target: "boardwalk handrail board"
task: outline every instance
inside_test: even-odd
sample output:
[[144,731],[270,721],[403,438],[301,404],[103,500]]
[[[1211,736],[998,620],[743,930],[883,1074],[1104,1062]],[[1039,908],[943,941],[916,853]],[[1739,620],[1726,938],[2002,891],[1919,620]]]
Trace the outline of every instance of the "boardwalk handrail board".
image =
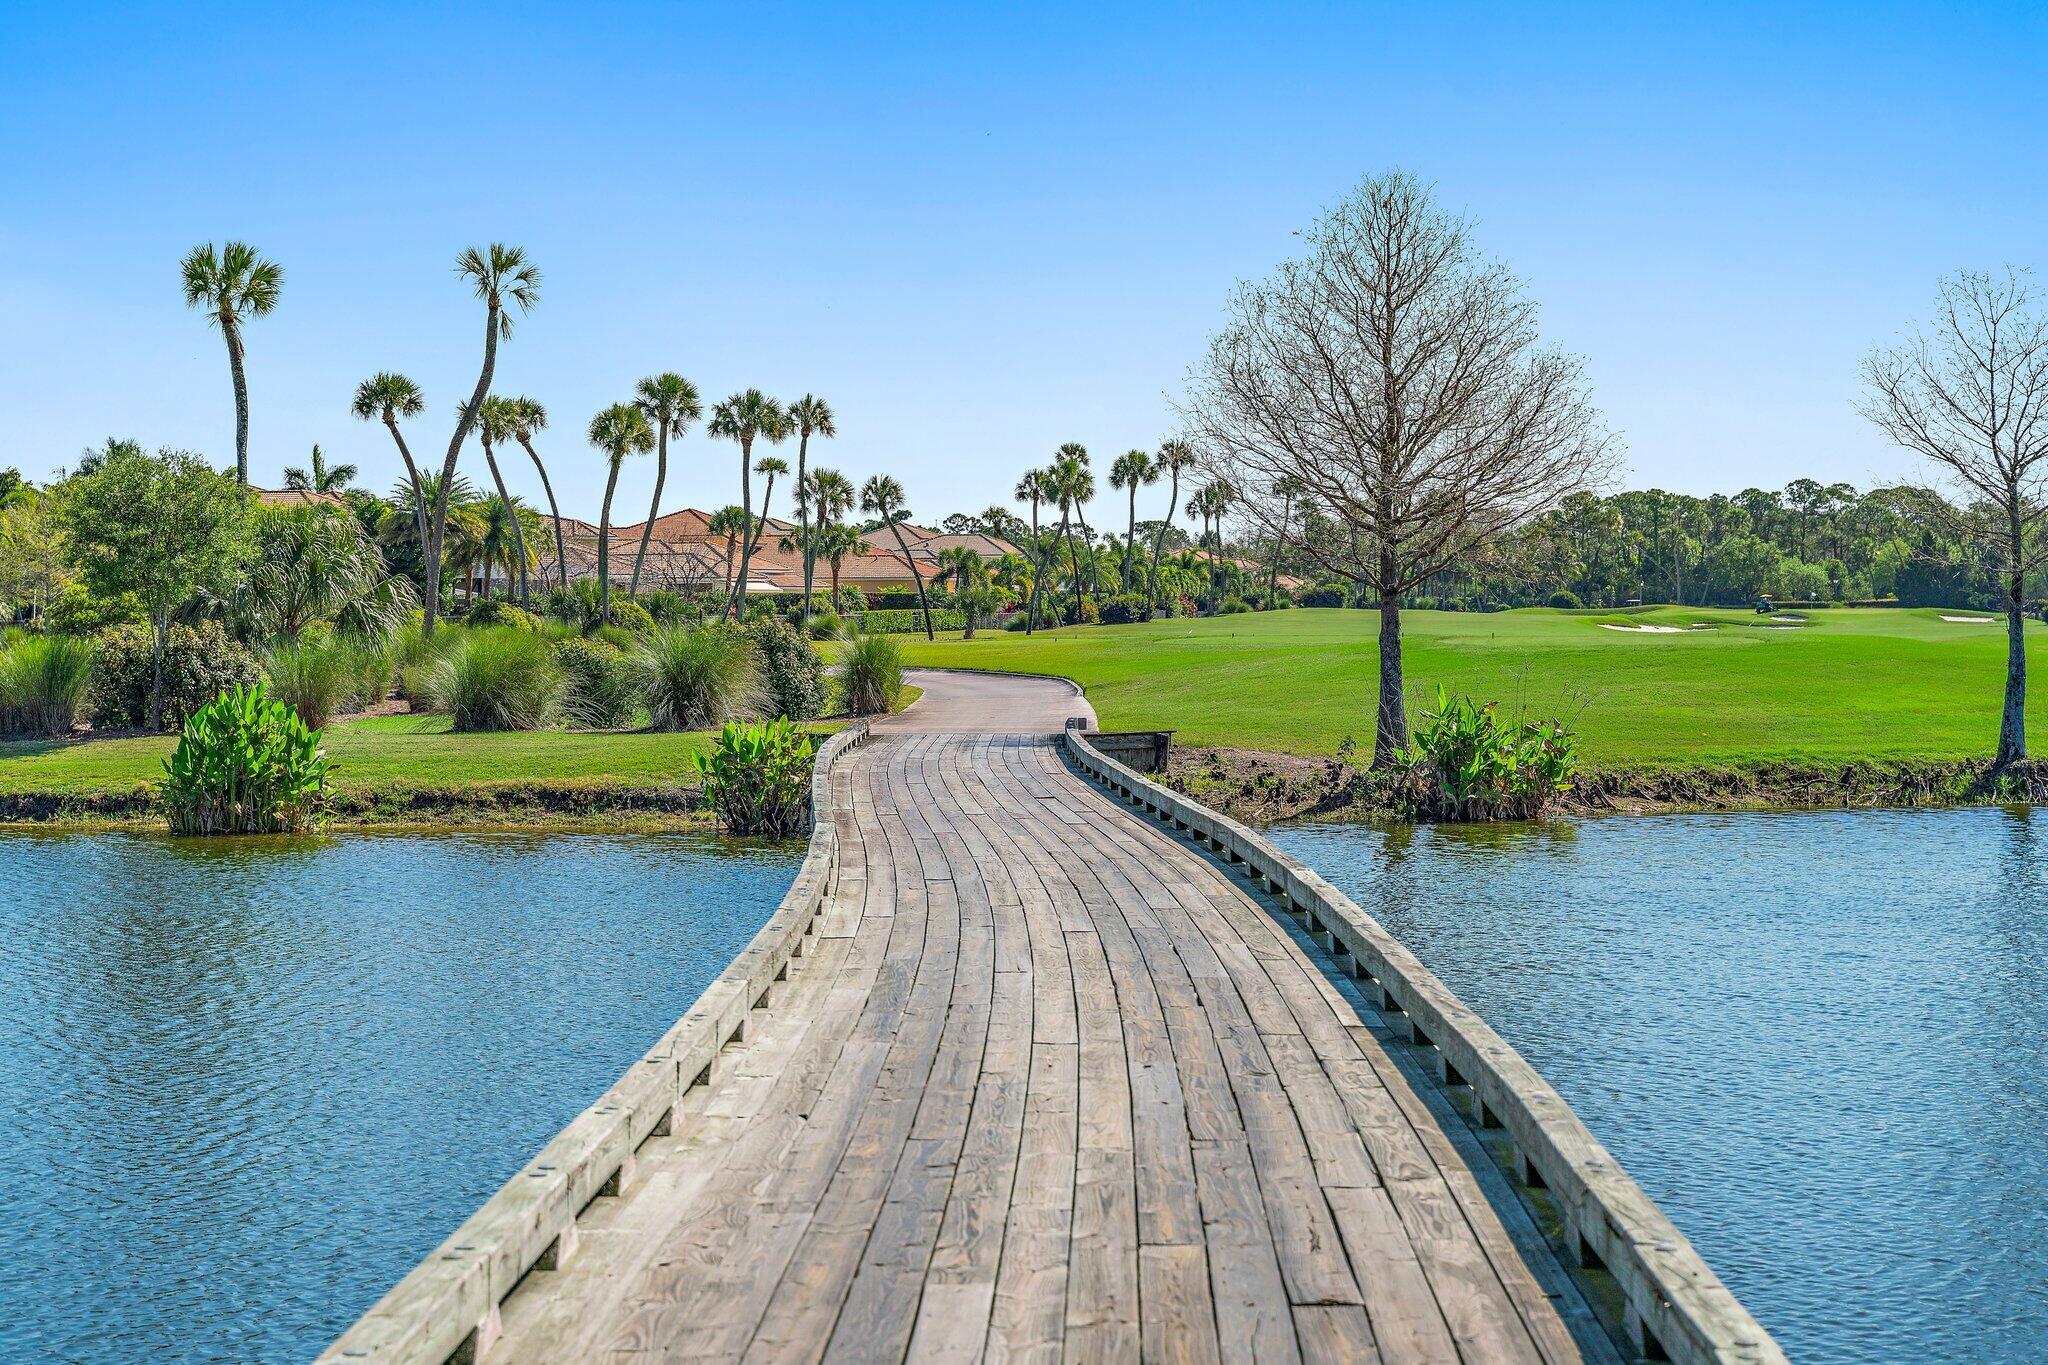
[[573,1249],[578,1215],[597,1197],[620,1194],[631,1181],[634,1154],[648,1138],[667,1132],[679,1099],[708,1076],[718,1051],[740,1036],[750,1011],[784,973],[826,902],[838,865],[838,839],[830,797],[830,775],[836,759],[868,738],[864,720],[829,737],[817,754],[812,781],[813,826],[806,856],[786,896],[755,937],[653,1048],[599,1099],[575,1118],[487,1202],[320,1355],[319,1362],[472,1360],[490,1347],[501,1303],[530,1271],[550,1269]]
[[1068,751],[1083,771],[1117,795],[1244,866],[1286,901],[1312,934],[1376,990],[1384,1012],[1402,1023],[1411,1040],[1434,1047],[1444,1083],[1473,1089],[1478,1124],[1507,1129],[1524,1183],[1546,1188],[1563,1214],[1566,1245],[1582,1266],[1608,1270],[1622,1293],[1627,1334],[1644,1355],[1681,1362],[1784,1362],[1788,1358],[1679,1231],[1536,1070],[1380,924],[1310,868],[1242,825],[1137,773],[1099,750],[1071,722],[1065,736]]

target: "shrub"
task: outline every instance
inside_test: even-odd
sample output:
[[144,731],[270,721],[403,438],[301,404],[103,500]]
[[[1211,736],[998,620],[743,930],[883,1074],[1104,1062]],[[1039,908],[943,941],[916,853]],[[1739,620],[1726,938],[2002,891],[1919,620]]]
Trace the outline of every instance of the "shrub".
[[436,708],[449,713],[456,732],[539,730],[552,719],[562,691],[562,675],[549,642],[535,633],[510,627],[463,630],[447,656],[434,662],[427,672],[427,690]]
[[1071,606],[1067,618],[1070,624],[1087,625],[1099,624],[1101,620],[1100,608],[1093,598],[1083,597],[1078,603]]
[[344,645],[330,638],[325,640],[304,639],[282,643],[267,652],[262,665],[272,697],[291,707],[302,722],[310,728],[319,729],[351,699],[355,689],[357,663]]
[[319,745],[319,732],[307,727],[290,705],[270,697],[261,681],[251,686],[237,686],[195,711],[185,724],[178,745],[164,763],[167,779],[162,793],[170,826],[175,834],[298,832],[317,825],[322,815],[327,791],[328,758]]
[[854,716],[889,714],[893,710],[903,682],[901,648],[897,641],[888,635],[863,635],[850,642],[843,652],[841,682],[845,712]]
[[63,635],[23,635],[0,646],[0,732],[52,736],[68,735],[82,716],[92,686],[94,651],[89,641]]
[[1026,612],[1021,610],[1012,614],[1003,621],[1002,627],[1005,631],[1022,633],[1026,630],[1028,623],[1028,617]]
[[[861,612],[854,618],[856,627],[862,634],[897,634],[924,633],[923,613],[913,609],[905,610],[890,609]],[[931,613],[934,631],[965,630],[964,614],[956,610],[936,609]]]
[[397,678],[399,692],[417,709],[432,709],[434,702],[431,680],[434,667],[449,656],[462,641],[462,629],[445,625],[430,638],[426,637],[420,622],[410,622],[399,630],[390,656]]
[[1100,610],[1100,620],[1105,624],[1127,624],[1145,621],[1149,615],[1145,600],[1141,594],[1120,594],[1110,598],[1103,603]]
[[465,618],[465,625],[478,628],[500,626],[536,631],[540,628],[540,620],[535,614],[503,598],[489,598],[474,605]]
[[844,632],[844,624],[838,617],[821,613],[810,618],[807,624],[808,635],[814,640],[827,641],[840,639]]
[[[251,686],[260,679],[260,667],[250,650],[228,636],[219,622],[203,621],[194,626],[173,624],[166,632],[163,654],[163,723],[165,730],[179,729],[190,716],[229,688]],[[152,671],[152,639],[148,627],[135,625],[115,628],[99,638],[91,694],[96,724],[105,727],[143,728],[147,725]]]
[[716,747],[709,753],[696,755],[705,803],[714,811],[728,834],[786,838],[800,831],[809,822],[814,743],[785,718],[762,722],[725,724]]
[[1341,584],[1318,584],[1303,591],[1300,596],[1300,605],[1306,608],[1334,608],[1343,607],[1346,602],[1346,589]]
[[[852,587],[842,587],[837,594],[836,603],[836,611],[843,616],[863,612],[869,609],[871,604],[866,594]],[[914,606],[915,599],[913,594],[911,600]]]
[[1252,609],[1243,597],[1233,596],[1224,599],[1216,610],[1218,615],[1231,615],[1249,613]]
[[812,646],[781,616],[771,615],[749,625],[745,631],[756,650],[767,713],[802,720],[820,715],[825,710],[826,692],[823,660]]
[[1581,599],[1574,593],[1565,590],[1561,590],[1551,594],[1546,600],[1546,605],[1552,608],[1561,609],[1580,609],[1582,605]]
[[616,595],[611,604],[611,625],[639,635],[646,635],[656,629],[656,623],[645,607],[634,601]]
[[1417,751],[1406,758],[1402,800],[1414,815],[1459,821],[1538,818],[1557,796],[1570,789],[1577,762],[1577,740],[1561,720],[1510,723],[1500,718],[1494,703],[1477,704],[1465,697],[1453,699],[1439,688],[1437,709],[1424,714],[1416,732]]
[[624,651],[600,639],[572,636],[554,643],[554,656],[565,678],[563,709],[580,726],[595,729],[619,728],[629,723],[638,709],[640,698],[632,663]]
[[344,640],[342,645],[349,670],[349,706],[357,710],[383,703],[390,693],[393,671],[391,654],[383,645],[363,640]]
[[681,623],[689,614],[685,601],[679,593],[666,589],[656,589],[641,595],[639,602],[654,622],[661,625],[673,625]]
[[640,689],[656,728],[671,730],[703,729],[747,714],[758,709],[760,696],[759,667],[750,641],[738,630],[722,623],[692,627],[659,628],[637,643],[631,657]]
[[94,593],[81,582],[74,580],[66,583],[42,613],[41,624],[50,633],[89,638],[121,625],[141,621],[144,613],[140,603],[133,594],[121,594],[109,599]]

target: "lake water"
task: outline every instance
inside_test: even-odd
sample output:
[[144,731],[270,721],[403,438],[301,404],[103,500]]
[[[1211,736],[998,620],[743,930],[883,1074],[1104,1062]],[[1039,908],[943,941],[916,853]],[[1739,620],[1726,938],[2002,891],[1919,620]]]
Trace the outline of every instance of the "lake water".
[[2048,1360],[2048,811],[1977,810],[1612,817],[1573,824],[1389,831],[1348,826],[1300,826],[1275,836],[1385,923],[1543,1072],[1798,1362]]
[[174,840],[143,835],[0,835],[0,1227],[12,1270],[0,1282],[0,1360],[270,1360],[308,1359],[399,1278],[650,1046],[756,931],[786,890],[801,853],[671,835],[352,835],[316,840]]

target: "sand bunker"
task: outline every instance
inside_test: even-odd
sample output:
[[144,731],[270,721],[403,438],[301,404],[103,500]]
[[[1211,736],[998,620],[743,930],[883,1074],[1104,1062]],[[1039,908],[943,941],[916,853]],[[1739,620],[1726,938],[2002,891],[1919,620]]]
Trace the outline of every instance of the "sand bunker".
[[1942,614],[1939,618],[1946,622],[1972,624],[1996,624],[1999,619],[1995,617],[1954,615]]
[[1666,634],[1711,629],[1710,624],[1698,623],[1685,627],[1649,624],[1619,624],[1602,622],[1601,627],[1609,630],[1633,633],[1647,633]]
[[1804,625],[1808,619],[1804,616],[1794,613],[1780,613],[1770,617],[1770,621],[1774,624],[1783,625]]

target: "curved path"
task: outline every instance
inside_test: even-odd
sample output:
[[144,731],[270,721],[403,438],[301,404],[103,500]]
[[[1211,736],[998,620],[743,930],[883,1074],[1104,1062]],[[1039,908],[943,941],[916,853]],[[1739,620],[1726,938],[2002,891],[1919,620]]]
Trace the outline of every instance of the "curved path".
[[1568,1361],[1605,1344],[1576,1339],[1450,1139],[1358,1009],[1244,880],[1072,774],[1046,731],[1086,704],[1053,681],[925,673],[925,697],[831,775],[844,860],[818,933],[666,1135],[648,1141],[631,1188],[585,1212],[576,1254],[511,1294],[487,1360],[809,1360]]
[[1067,718],[1078,717],[1091,729],[1097,724],[1094,711],[1077,685],[1063,678],[957,670],[910,669],[905,672],[905,682],[923,689],[923,695],[903,712],[870,723],[874,735],[924,733],[981,734],[1056,734],[1065,729]]

